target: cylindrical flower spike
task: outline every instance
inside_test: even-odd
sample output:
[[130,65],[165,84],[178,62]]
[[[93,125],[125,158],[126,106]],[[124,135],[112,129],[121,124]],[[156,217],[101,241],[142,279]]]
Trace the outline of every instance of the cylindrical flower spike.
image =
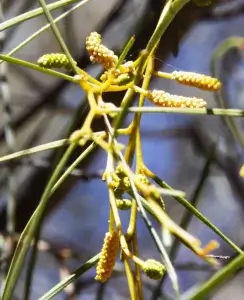
[[90,55],[90,61],[99,63],[103,65],[105,69],[109,69],[115,67],[118,61],[118,57],[114,54],[115,53],[100,42],[102,42],[101,37],[97,32],[92,32],[86,39],[86,49]]
[[176,71],[175,71],[170,75],[172,75],[172,79],[173,79],[182,84],[195,87],[203,90],[212,91],[216,91],[220,89],[221,87],[221,82],[216,78],[215,78],[201,74],[196,73],[192,72]]
[[[65,54],[61,53],[49,53],[51,54],[46,54],[40,57],[37,62],[40,67],[52,69],[53,68],[59,68],[63,67],[70,70],[72,67],[69,60]],[[76,65],[76,62],[75,63]]]
[[161,279],[164,274],[166,270],[165,266],[159,262],[153,259],[149,259],[145,261],[143,266],[142,268],[144,272],[148,277],[152,279],[157,280]]
[[148,92],[148,99],[156,105],[163,107],[167,107],[186,108],[202,108],[206,107],[207,103],[203,99],[194,97],[187,97],[175,95],[170,94],[160,90],[154,90]]
[[99,261],[96,270],[96,275],[95,279],[101,282],[103,282],[107,281],[110,277],[112,273],[116,261],[117,251],[118,253],[119,240],[119,236],[117,232],[109,233],[108,231],[105,236],[104,243],[101,252]]

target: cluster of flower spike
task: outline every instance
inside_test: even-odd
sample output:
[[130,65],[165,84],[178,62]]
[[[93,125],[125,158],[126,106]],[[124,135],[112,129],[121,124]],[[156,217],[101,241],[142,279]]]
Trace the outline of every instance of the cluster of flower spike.
[[169,94],[161,90],[151,90],[153,91],[148,91],[147,98],[156,105],[163,107],[169,107],[188,108],[203,108],[207,105],[206,101],[200,98],[192,97],[187,97]]
[[[70,62],[66,55],[62,53],[49,53],[51,54],[46,54],[40,57],[37,62],[40,67],[52,69],[53,68],[59,68],[63,67],[70,70],[71,69],[72,69]],[[75,60],[74,63],[76,64]]]
[[[118,250],[119,242],[119,237],[118,232],[111,233],[107,232],[105,236],[104,243],[101,252],[99,261],[97,265],[95,280],[102,282],[106,282],[111,276],[116,260]],[[164,265],[157,261],[153,259],[149,259],[144,261],[138,258],[134,261],[141,267],[143,272],[150,278],[155,280],[159,280],[164,274],[166,270]]]
[[113,51],[109,49],[104,45],[102,43],[101,35],[96,32],[93,32],[89,34],[89,35],[86,39],[86,49],[90,55],[90,59],[92,62],[96,62],[102,64],[105,69],[109,69],[115,67],[118,61],[118,57],[115,55]]
[[99,261],[96,270],[96,275],[95,279],[101,282],[103,282],[107,281],[110,277],[112,273],[116,260],[118,250],[119,242],[119,236],[117,232],[109,233],[108,231],[105,236],[104,243],[101,252]]
[[203,90],[212,91],[216,91],[220,89],[221,85],[221,84],[217,78],[215,78],[201,74],[196,73],[192,72],[176,71],[174,71],[171,75],[173,79],[182,84],[192,86]]

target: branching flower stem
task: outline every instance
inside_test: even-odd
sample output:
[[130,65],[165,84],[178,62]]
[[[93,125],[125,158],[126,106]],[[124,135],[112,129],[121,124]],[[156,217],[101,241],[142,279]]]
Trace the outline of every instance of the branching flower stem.
[[[153,239],[163,258],[165,262],[170,278],[171,278],[173,287],[175,292],[176,300],[179,299],[179,288],[177,276],[175,272],[174,268],[163,245],[162,245],[161,241],[159,237],[147,216],[147,215],[140,200],[140,197],[138,193],[133,179],[132,174],[121,152],[117,150],[117,155],[118,155],[129,178],[133,193],[138,206],[148,229],[153,238]],[[105,122],[111,136],[113,136],[114,132],[113,134],[114,128],[113,130],[106,115],[104,115]],[[116,140],[114,140],[115,145],[116,147]]]

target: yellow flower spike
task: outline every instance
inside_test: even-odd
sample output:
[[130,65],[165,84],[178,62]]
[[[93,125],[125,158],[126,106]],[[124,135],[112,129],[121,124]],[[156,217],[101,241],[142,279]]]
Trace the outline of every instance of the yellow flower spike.
[[96,270],[96,275],[95,279],[98,281],[103,282],[107,281],[110,277],[113,271],[114,266],[116,261],[117,254],[119,247],[119,234],[116,232],[111,233],[107,232],[106,234],[98,263]]
[[[72,67],[69,60],[65,54],[61,53],[49,53],[51,54],[46,54],[40,57],[37,62],[39,66],[50,69],[55,68],[61,68],[63,67],[71,71]],[[77,64],[76,61],[75,64]]]
[[207,105],[206,101],[200,98],[192,97],[187,97],[175,95],[172,95],[161,90],[153,90],[148,92],[148,99],[156,105],[158,106],[165,107],[186,108],[203,108]]
[[150,278],[156,280],[157,280],[161,279],[164,274],[166,270],[165,266],[159,262],[153,259],[149,259],[145,261],[142,267],[143,272]]
[[116,199],[116,203],[117,207],[121,210],[126,210],[130,209],[132,205],[132,201],[129,199]]
[[180,83],[181,84],[195,87],[203,90],[212,91],[216,91],[220,89],[221,85],[220,81],[216,78],[215,78],[201,74],[196,73],[192,72],[176,71],[174,71],[171,75],[173,79]]
[[101,35],[100,35],[96,32],[92,32],[86,39],[86,49],[90,55],[90,58],[91,62],[96,62],[102,64],[105,69],[108,69],[116,67],[118,60],[118,56],[115,55],[113,51],[109,49],[104,45],[102,43]]

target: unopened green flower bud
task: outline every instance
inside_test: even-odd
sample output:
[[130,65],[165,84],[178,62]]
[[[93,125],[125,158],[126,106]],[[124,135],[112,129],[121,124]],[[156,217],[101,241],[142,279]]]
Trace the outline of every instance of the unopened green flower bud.
[[150,183],[150,182],[146,176],[142,174],[136,174],[136,178],[142,182],[144,184],[149,185]]
[[123,186],[126,188],[124,189],[128,189],[127,190],[131,188],[131,186],[129,178],[127,176],[123,178],[122,180]]
[[116,199],[116,204],[118,208],[122,210],[126,210],[130,209],[132,205],[132,201],[129,199]]
[[166,270],[165,266],[159,262],[153,259],[148,259],[144,264],[142,269],[148,277],[152,279],[157,280],[161,279],[164,274]]
[[[72,69],[71,63],[66,55],[62,53],[49,53],[51,54],[46,54],[40,57],[37,62],[39,66],[50,69],[55,68],[61,68],[63,67],[69,70]],[[73,62],[76,64],[77,64],[75,61]]]

